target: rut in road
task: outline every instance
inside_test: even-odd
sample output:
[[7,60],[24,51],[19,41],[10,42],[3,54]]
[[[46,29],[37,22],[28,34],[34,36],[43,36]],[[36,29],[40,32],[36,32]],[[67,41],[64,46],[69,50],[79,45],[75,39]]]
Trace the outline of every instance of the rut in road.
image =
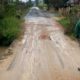
[[75,42],[71,40],[67,37],[65,36],[63,31],[58,23],[47,15],[50,15],[47,13],[45,14],[36,7],[33,7],[25,18],[26,30],[25,35],[25,39],[23,41],[24,44],[23,47],[18,54],[8,70],[5,71],[0,73],[0,80],[80,80],[80,71],[79,73],[78,69],[80,66],[80,52],[79,48]]

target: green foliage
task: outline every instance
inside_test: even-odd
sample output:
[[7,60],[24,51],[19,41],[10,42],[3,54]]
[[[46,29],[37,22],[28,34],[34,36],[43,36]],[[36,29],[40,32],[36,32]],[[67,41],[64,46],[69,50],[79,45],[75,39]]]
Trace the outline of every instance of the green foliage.
[[49,5],[48,6],[48,7],[52,7],[52,6],[56,8],[57,9],[63,7],[67,6],[66,5],[66,2],[69,0],[44,0],[45,4]]
[[58,22],[63,26],[65,31],[64,30],[65,34],[66,34],[70,36],[70,37],[74,39],[75,34],[74,34],[73,30],[74,31],[70,23],[70,22],[69,18],[64,18],[58,21]]
[[60,20],[59,19],[59,23],[63,25],[65,28],[69,28],[68,27],[70,24],[70,20],[68,18],[64,18]]
[[47,10],[47,5],[42,3],[41,3],[37,6],[41,9]]
[[80,20],[79,20],[76,25],[75,28],[75,36],[78,40],[80,37]]
[[42,8],[43,10],[44,6],[43,4],[39,4],[38,6],[41,10]]
[[16,9],[15,5],[6,5],[8,6],[4,6],[6,7],[5,10],[5,16],[15,16],[16,14]]
[[39,0],[35,0],[36,4],[37,7],[39,4]]
[[14,17],[8,17],[4,18],[0,24],[0,44],[2,45],[6,45],[6,46],[10,44],[11,44],[12,41],[17,37],[18,37],[20,31],[20,27],[19,22],[20,24],[19,20]]
[[65,28],[65,33],[69,34],[69,35],[73,36],[77,35],[75,33],[75,27],[77,23],[80,18],[80,6],[79,5],[75,5],[77,6],[71,7],[71,9],[69,15],[67,15],[67,18],[62,19],[59,21]]
[[17,38],[20,32],[21,28],[20,29],[20,25],[21,19],[20,21],[21,16],[25,13],[27,9],[26,10],[27,6],[26,7],[25,3],[23,3],[18,0],[16,1],[18,2],[13,2],[9,3],[8,0],[2,0],[0,3],[0,45],[5,46],[6,46],[10,45],[13,41],[13,40]]
[[78,5],[74,5],[76,6],[72,7],[68,16],[68,17],[70,21],[70,26],[67,30],[70,32],[68,33],[75,34],[74,30],[77,23],[80,18],[80,6]]
[[69,18],[72,26],[74,27],[79,19],[80,19],[80,6],[79,5],[75,5],[77,6],[72,7],[70,13],[69,14]]
[[60,20],[59,19],[59,23],[64,27],[66,35],[67,34],[71,34],[72,33],[71,29],[72,31],[72,27],[70,26],[70,22],[69,18],[64,18]]
[[20,32],[19,23],[19,22],[16,18],[12,17],[7,17],[9,18],[5,18],[3,19],[1,24],[0,27],[1,34],[0,35],[0,44],[4,45],[8,45],[17,37],[19,32]]
[[4,9],[0,4],[0,19],[4,18]]

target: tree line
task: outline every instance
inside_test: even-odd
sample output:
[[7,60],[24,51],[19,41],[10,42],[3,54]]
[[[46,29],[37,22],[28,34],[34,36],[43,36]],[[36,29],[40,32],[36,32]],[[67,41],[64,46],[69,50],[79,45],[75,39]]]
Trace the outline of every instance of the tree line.
[[51,7],[53,7],[57,9],[62,7],[66,7],[67,6],[66,3],[68,0],[44,0],[44,2],[48,5],[48,9]]

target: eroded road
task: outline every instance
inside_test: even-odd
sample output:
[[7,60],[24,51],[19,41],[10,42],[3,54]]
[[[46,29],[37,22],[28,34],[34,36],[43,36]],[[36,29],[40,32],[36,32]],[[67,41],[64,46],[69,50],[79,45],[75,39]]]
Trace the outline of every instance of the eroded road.
[[80,49],[76,44],[76,43],[65,36],[63,31],[58,23],[54,20],[48,17],[37,8],[32,8],[26,17],[25,16],[26,22],[25,20],[26,26],[25,39],[23,41],[24,44],[22,49],[20,50],[18,55],[16,55],[16,57],[8,69],[4,71],[0,72],[0,80],[80,80],[80,71],[79,73],[78,68],[80,68]]

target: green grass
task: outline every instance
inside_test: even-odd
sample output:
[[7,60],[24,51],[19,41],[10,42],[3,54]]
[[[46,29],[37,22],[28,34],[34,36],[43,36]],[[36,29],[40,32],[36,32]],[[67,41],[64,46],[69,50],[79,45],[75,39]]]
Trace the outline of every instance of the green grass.
[[65,34],[70,34],[68,35],[72,34],[72,26],[71,26],[69,18],[64,18],[58,21],[63,27],[65,31]]
[[74,30],[72,29],[74,29],[72,25],[71,27],[70,20],[68,18],[64,18],[58,21],[63,27],[65,31],[65,35],[66,34],[72,38],[72,39],[76,39],[75,38]]
[[17,4],[18,5],[14,4],[15,5],[4,4],[6,5],[1,5],[0,10],[0,46],[9,46],[17,37],[18,39],[18,37],[21,33],[20,32],[22,31],[20,25],[21,27],[21,24],[23,20],[24,19],[22,19],[25,14],[26,14],[28,9],[25,5],[21,5],[21,6]]
[[58,21],[64,28],[68,28],[70,25],[70,20],[68,18],[64,18]]
[[13,17],[7,17],[3,19],[0,24],[0,45],[5,45],[6,46],[10,45],[13,41],[13,40],[17,38],[20,32],[20,22],[17,18]]

